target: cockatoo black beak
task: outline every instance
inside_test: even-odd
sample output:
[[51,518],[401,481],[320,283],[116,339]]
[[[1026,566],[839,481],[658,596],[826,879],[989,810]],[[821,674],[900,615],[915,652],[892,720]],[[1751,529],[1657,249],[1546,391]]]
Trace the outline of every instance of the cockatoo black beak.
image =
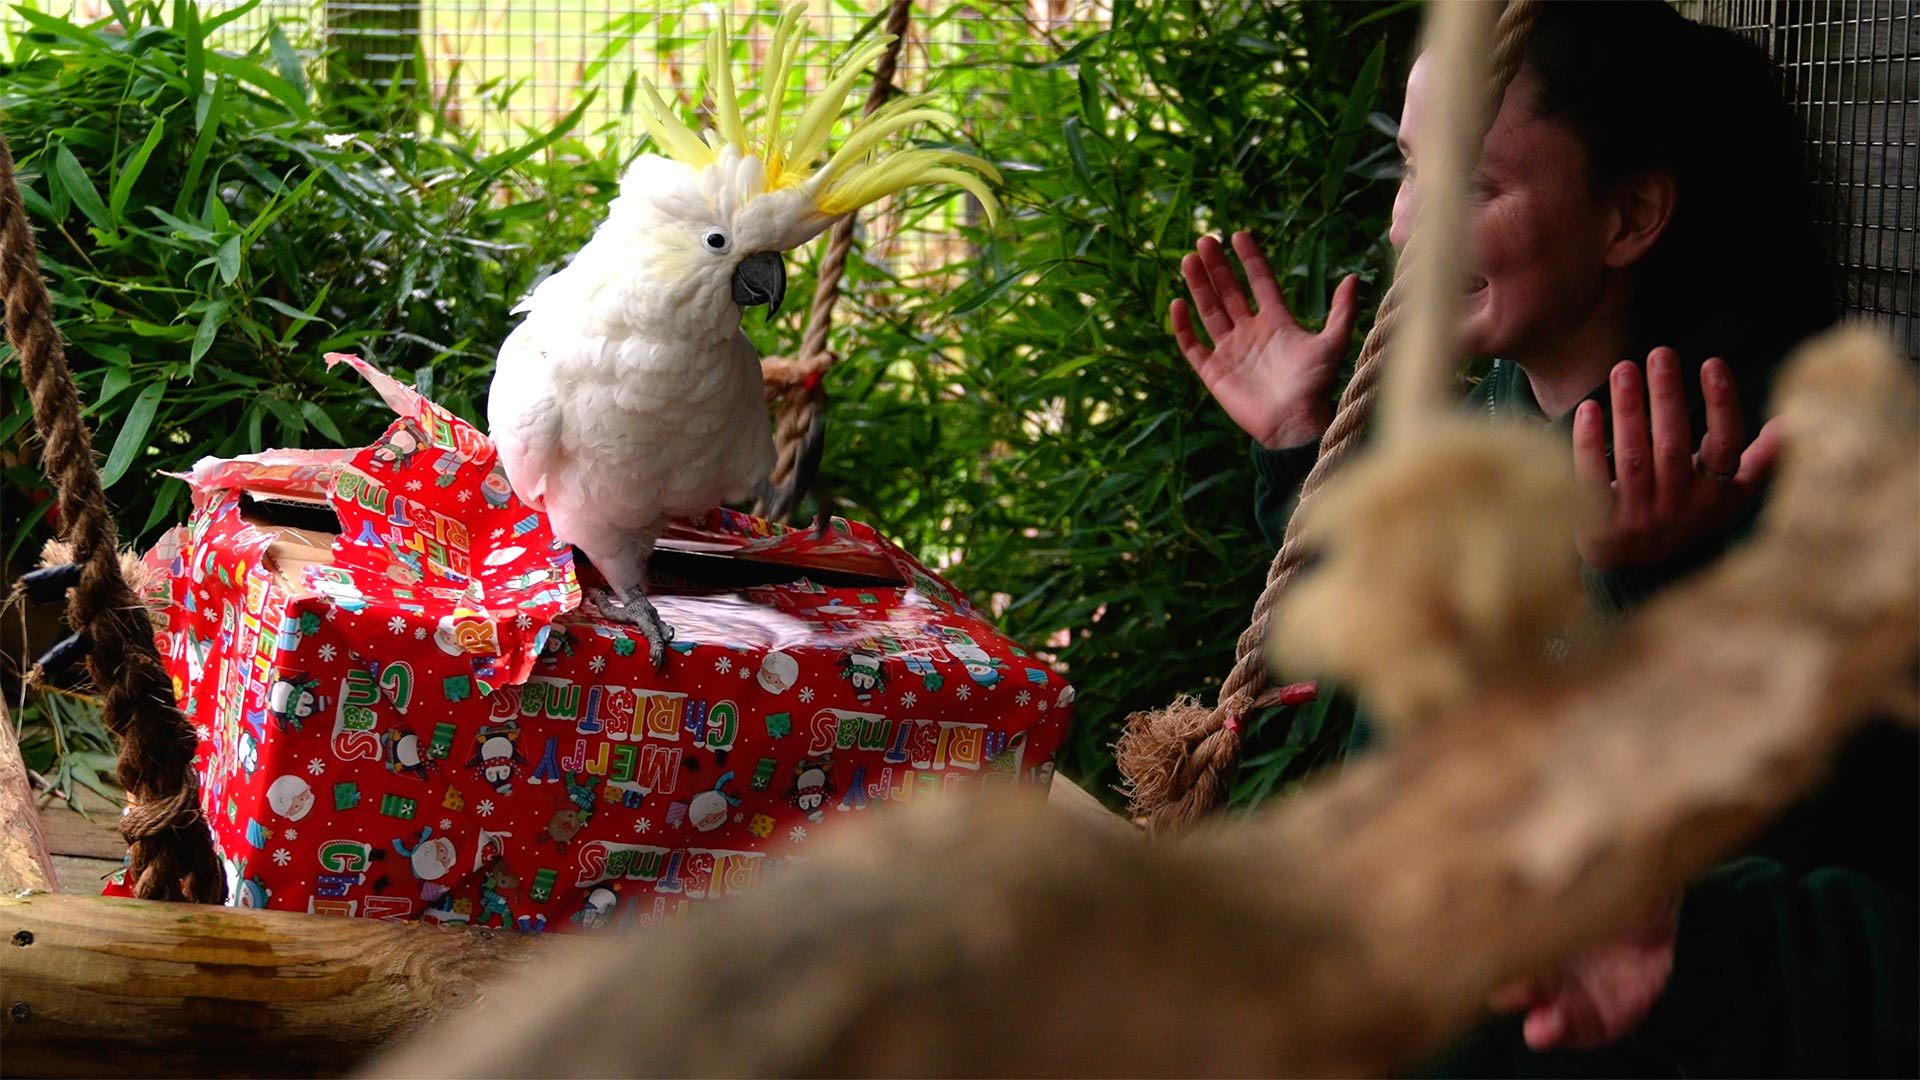
[[748,256],[739,263],[732,277],[731,295],[735,303],[743,307],[764,303],[768,305],[768,321],[772,319],[781,306],[786,288],[786,277],[782,258],[778,252],[762,251]]

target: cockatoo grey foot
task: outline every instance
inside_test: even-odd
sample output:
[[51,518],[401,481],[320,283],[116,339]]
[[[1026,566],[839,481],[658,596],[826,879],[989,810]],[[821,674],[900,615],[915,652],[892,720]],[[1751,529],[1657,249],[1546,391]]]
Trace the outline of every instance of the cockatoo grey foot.
[[668,644],[674,639],[674,629],[663,622],[654,606],[642,591],[635,589],[625,596],[611,589],[595,589],[589,590],[590,598],[601,614],[610,620],[637,627],[649,643],[649,655],[657,674],[665,670]]

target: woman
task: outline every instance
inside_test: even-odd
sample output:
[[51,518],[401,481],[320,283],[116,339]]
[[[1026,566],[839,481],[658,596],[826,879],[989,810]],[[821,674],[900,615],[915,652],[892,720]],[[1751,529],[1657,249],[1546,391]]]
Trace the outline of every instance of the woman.
[[[1799,154],[1796,123],[1774,90],[1766,59],[1730,34],[1690,24],[1660,3],[1546,6],[1536,21],[1524,62],[1488,135],[1478,175],[1473,238],[1475,270],[1462,331],[1469,352],[1498,360],[1471,400],[1494,415],[1541,415],[1572,423],[1585,479],[1600,486],[1609,431],[1621,466],[1612,525],[1580,539],[1582,552],[1596,569],[1651,568],[1722,531],[1733,508],[1748,503],[1771,462],[1772,438],[1747,446],[1743,435],[1773,367],[1790,346],[1833,318]],[[1293,321],[1253,240],[1243,232],[1234,238],[1259,306],[1248,306],[1220,244],[1207,237],[1182,265],[1194,302],[1175,301],[1171,314],[1178,345],[1222,405],[1272,456],[1263,456],[1262,525],[1285,524],[1278,514],[1332,415],[1331,386],[1354,321],[1358,283],[1351,276],[1336,289],[1326,330],[1310,335]],[[1427,64],[1418,61],[1410,76],[1399,142],[1411,163],[1434,108]],[[1395,203],[1390,241],[1405,244],[1419,187],[1409,167]],[[1215,345],[1210,350],[1193,331],[1194,309]],[[1686,436],[1705,427],[1698,458]],[[1683,429],[1673,411],[1694,413]]]
[[[1543,4],[1514,79],[1486,139],[1476,180],[1462,336],[1470,353],[1495,360],[1466,403],[1494,419],[1553,423],[1568,429],[1579,479],[1602,495],[1611,512],[1575,537],[1595,608],[1612,614],[1712,557],[1745,528],[1776,454],[1770,429],[1749,440],[1771,372],[1794,343],[1833,320],[1796,128],[1763,55],[1729,33],[1693,25],[1656,0],[1622,5]],[[1524,1019],[1478,1032],[1436,1065],[1443,1071],[1531,1075],[1913,1071],[1920,1063],[1915,1044],[1913,843],[1898,835],[1870,852],[1847,839],[1876,818],[1913,834],[1913,752],[1907,748],[1890,777],[1868,777],[1864,805],[1835,813],[1829,796],[1763,848],[1788,860],[1747,859],[1708,877],[1680,904],[1548,978],[1505,990],[1493,1004]],[[1193,299],[1172,304],[1175,340],[1217,401],[1256,442],[1257,514],[1277,544],[1293,497],[1334,414],[1331,390],[1355,321],[1357,284],[1351,276],[1335,290],[1325,330],[1307,332],[1288,313],[1278,284],[1251,236],[1233,236],[1253,298],[1249,303],[1219,242],[1207,237],[1181,266]],[[1409,165],[1394,206],[1391,243],[1405,245],[1419,194],[1416,167],[1437,102],[1424,59],[1410,73],[1398,140]]]

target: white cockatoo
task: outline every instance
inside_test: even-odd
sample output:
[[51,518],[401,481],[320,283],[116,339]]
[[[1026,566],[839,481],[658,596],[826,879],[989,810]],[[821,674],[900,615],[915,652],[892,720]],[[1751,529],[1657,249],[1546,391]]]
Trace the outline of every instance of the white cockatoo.
[[989,165],[959,150],[923,148],[883,153],[882,144],[914,124],[957,124],[921,97],[901,97],[855,123],[841,146],[816,168],[857,76],[892,40],[884,35],[855,50],[815,94],[789,130],[779,114],[802,42],[799,4],[780,15],[768,52],[757,131],[750,131],[738,105],[724,16],[708,41],[706,81],[716,127],[700,136],[675,116],[650,81],[637,108],[652,138],[652,150],[629,167],[604,222],[568,265],[541,282],[516,310],[527,316],[501,347],[488,401],[488,420],[511,486],[524,501],[547,512],[556,535],[583,551],[615,593],[595,598],[605,614],[638,626],[648,639],[655,668],[663,667],[671,633],[644,594],[646,563],[667,521],[760,492],[775,459],[758,354],[740,328],[744,307],[765,303],[771,319],[786,291],[782,254],[816,237],[842,215],[916,184],[951,183],[978,196],[991,219],[996,207],[986,180],[999,180]]

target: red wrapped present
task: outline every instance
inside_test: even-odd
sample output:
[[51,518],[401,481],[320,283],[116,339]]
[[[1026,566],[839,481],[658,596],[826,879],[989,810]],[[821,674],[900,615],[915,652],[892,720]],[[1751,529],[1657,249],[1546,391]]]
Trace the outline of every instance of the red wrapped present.
[[400,416],[378,444],[358,450],[280,451],[195,466],[193,518],[149,552],[167,621],[159,639],[182,707],[198,733],[201,797],[237,904],[344,916],[458,922],[537,931],[658,923],[699,902],[754,888],[834,822],[931,795],[1047,781],[1070,718],[1073,690],[1044,664],[993,631],[959,592],[865,525],[836,520],[824,538],[723,510],[672,527],[655,552],[651,597],[676,634],[666,671],[656,675],[638,630],[584,613],[571,550],[511,491],[489,440],[468,424],[355,358],[334,355],[362,372]]

